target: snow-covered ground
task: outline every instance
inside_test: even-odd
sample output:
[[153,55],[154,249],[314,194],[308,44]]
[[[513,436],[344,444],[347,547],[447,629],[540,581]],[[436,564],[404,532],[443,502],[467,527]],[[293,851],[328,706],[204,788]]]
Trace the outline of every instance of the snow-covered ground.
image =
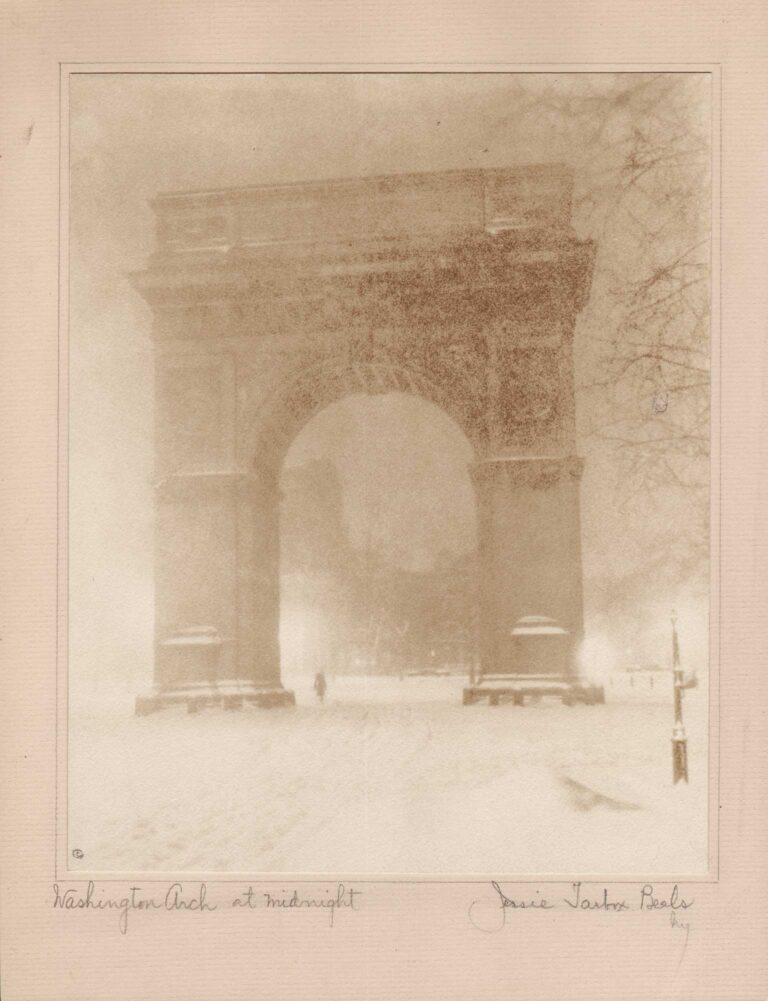
[[690,785],[672,786],[670,740],[672,724],[671,682],[668,676],[644,691],[617,677],[607,689],[607,705],[566,707],[548,700],[524,707],[461,706],[462,678],[333,678],[325,705],[316,705],[308,678],[283,679],[296,691],[298,705],[291,709],[226,711],[213,708],[192,716],[176,708],[138,719],[127,705],[93,705],[72,711],[69,732],[69,847],[83,852],[83,859],[69,864],[86,870],[133,871],[219,870],[231,872],[557,874],[691,875],[707,871],[707,688],[685,693],[685,721],[689,737]]

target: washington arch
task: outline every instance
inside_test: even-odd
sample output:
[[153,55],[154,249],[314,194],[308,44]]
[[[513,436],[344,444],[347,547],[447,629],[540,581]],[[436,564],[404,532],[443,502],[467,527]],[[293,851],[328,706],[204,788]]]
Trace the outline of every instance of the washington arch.
[[281,684],[279,645],[279,475],[282,458],[297,432],[319,409],[351,393],[411,392],[432,401],[455,419],[474,448],[472,478],[477,492],[481,580],[480,662],[482,674],[531,670],[511,653],[509,634],[521,617],[547,616],[568,636],[563,674],[576,676],[575,653],[583,628],[579,490],[582,462],[576,455],[572,341],[576,317],[589,295],[595,247],[577,239],[570,225],[572,176],[558,164],[519,168],[457,171],[163,194],[154,199],[158,247],[134,282],[152,310],[156,368],[156,651],[154,692],[136,702],[140,712],[171,702],[273,705],[294,700]]

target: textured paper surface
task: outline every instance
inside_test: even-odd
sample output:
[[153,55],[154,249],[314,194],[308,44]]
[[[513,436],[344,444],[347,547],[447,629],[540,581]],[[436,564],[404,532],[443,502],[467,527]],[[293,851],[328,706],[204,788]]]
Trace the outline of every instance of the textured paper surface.
[[[627,6],[608,13],[596,5],[569,12],[540,7],[510,12],[502,6],[420,11],[332,5],[290,12],[236,5],[221,12],[199,5],[166,5],[156,10],[75,5],[6,7],[3,116],[4,302],[6,376],[2,502],[6,520],[3,604],[3,776],[2,993],[6,998],[403,997],[673,997],[760,999],[768,993],[763,943],[766,927],[765,681],[761,663],[765,649],[765,517],[760,504],[765,488],[765,294],[763,276],[766,64],[766,15],[754,4],[727,11],[710,4],[688,9],[646,8],[637,22]],[[592,892],[631,903],[627,912],[513,911],[496,933],[480,914],[493,905],[495,891],[485,882],[408,879],[354,883],[361,896],[355,913],[339,912],[331,928],[324,912],[226,909],[249,879],[205,880],[217,913],[133,914],[128,935],[120,935],[116,915],[53,909],[57,865],[56,766],[67,731],[66,704],[56,678],[57,617],[64,614],[67,590],[56,583],[57,529],[65,525],[66,511],[57,501],[57,445],[66,436],[57,424],[59,215],[59,63],[120,64],[137,69],[172,63],[194,70],[237,62],[249,69],[358,69],[363,67],[462,70],[488,67],[574,69],[700,68],[722,82],[722,217],[713,234],[722,244],[721,420],[713,416],[723,477],[712,507],[721,511],[722,553],[710,600],[720,606],[719,708],[711,728],[713,800],[719,812],[718,855],[707,881],[679,880],[679,896],[696,901],[672,928],[668,913],[637,910],[643,883],[589,882]],[[526,886],[524,892],[564,896],[569,884]],[[668,894],[677,879],[672,872],[662,886]]]

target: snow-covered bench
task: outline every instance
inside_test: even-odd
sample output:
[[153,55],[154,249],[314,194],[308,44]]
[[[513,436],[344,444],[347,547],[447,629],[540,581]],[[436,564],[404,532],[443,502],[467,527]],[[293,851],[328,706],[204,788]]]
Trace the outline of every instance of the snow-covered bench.
[[490,705],[497,706],[503,701],[511,701],[514,705],[523,706],[527,697],[538,699],[545,697],[558,697],[564,705],[573,705],[579,702],[592,705],[605,702],[604,688],[598,686],[584,683],[574,679],[557,676],[510,674],[490,674],[481,676],[477,683],[463,689],[463,705],[471,705],[487,698]]

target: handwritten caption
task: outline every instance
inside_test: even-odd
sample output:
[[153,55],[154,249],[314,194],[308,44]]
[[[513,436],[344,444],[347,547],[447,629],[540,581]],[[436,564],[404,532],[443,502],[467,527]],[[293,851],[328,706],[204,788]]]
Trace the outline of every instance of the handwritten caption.
[[[67,887],[53,883],[53,908],[62,911],[94,911],[114,914],[121,934],[126,935],[134,913],[154,911],[201,914],[228,911],[292,912],[313,910],[324,912],[329,926],[333,927],[338,912],[354,912],[360,910],[362,891],[341,882],[320,892],[306,893],[297,889],[263,890],[250,885],[241,887],[234,895],[217,884],[215,896],[206,882],[192,883],[172,882],[164,891],[148,893],[139,885],[128,886],[126,890],[116,893],[91,880],[83,887]],[[469,922],[482,932],[498,932],[507,924],[507,914],[557,910],[562,913],[581,914],[592,912],[615,914],[631,911],[667,913],[672,927],[680,928],[688,936],[690,929],[689,913],[695,902],[693,898],[684,896],[678,885],[658,887],[646,882],[623,896],[608,887],[592,888],[581,882],[568,883],[565,892],[556,888],[547,892],[537,889],[524,896],[515,895],[492,879],[484,896],[472,900],[468,908]]]
[[260,910],[283,911],[316,909],[326,912],[330,926],[334,925],[336,912],[342,910],[357,911],[362,891],[339,883],[333,888],[312,896],[300,894],[298,890],[280,892],[258,891],[249,885],[234,896],[213,898],[205,882],[189,885],[178,882],[171,883],[164,894],[147,895],[140,886],[129,886],[126,892],[116,895],[90,881],[84,889],[62,887],[57,883],[53,884],[53,908],[68,911],[88,910],[110,912],[117,916],[119,931],[127,935],[130,915],[136,912],[161,911],[172,913],[184,912],[201,914],[227,910]]

